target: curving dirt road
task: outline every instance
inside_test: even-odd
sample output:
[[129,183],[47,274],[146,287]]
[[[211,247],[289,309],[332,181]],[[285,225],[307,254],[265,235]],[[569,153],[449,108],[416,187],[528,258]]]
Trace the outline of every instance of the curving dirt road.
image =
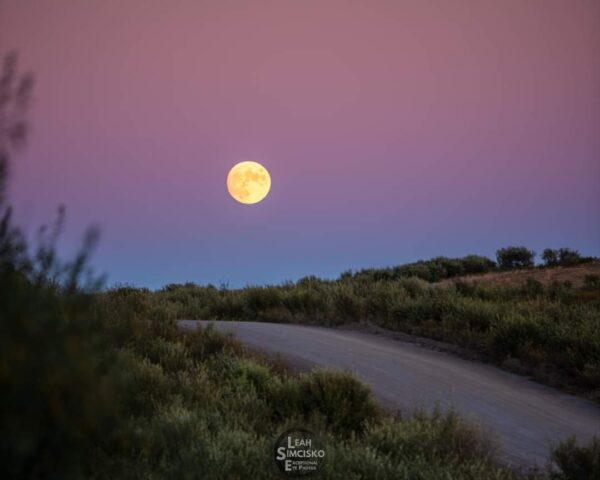
[[[509,464],[529,467],[542,466],[547,462],[550,445],[571,435],[584,442],[594,435],[600,435],[600,407],[593,403],[541,385],[519,376],[505,372],[494,367],[458,358],[452,355],[431,350],[412,344],[367,333],[308,326],[254,322],[214,321],[215,327],[232,332],[248,346],[282,354],[301,367],[320,366],[350,370],[368,384],[381,403],[389,408],[434,407],[453,407],[464,416],[480,424],[494,435],[501,447],[501,457]],[[184,320],[179,323],[185,328],[194,328],[199,323],[206,324],[210,322]]]

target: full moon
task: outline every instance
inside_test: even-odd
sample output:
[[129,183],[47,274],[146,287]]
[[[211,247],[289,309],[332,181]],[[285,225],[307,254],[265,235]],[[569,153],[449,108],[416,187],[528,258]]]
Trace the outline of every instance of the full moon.
[[247,204],[254,204],[259,202],[267,196],[271,186],[271,179],[269,173],[264,166],[259,163],[252,161],[246,161],[236,164],[229,172],[227,178],[227,188],[231,196],[240,203]]

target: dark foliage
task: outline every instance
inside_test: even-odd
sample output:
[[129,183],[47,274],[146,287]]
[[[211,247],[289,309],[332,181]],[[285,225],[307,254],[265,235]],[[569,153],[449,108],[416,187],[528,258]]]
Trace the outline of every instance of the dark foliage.
[[401,265],[395,267],[379,269],[367,269],[361,270],[353,274],[349,271],[341,275],[340,280],[355,278],[356,279],[368,281],[382,281],[398,280],[402,278],[416,277],[431,282],[436,282],[441,280],[465,275],[486,273],[496,270],[496,263],[486,257],[475,255],[469,255],[461,258],[457,258],[437,257],[430,260],[421,260],[417,262]]
[[498,264],[501,269],[511,269],[529,267],[534,265],[535,252],[522,246],[510,246],[508,247],[499,249],[496,254]]
[[541,255],[545,265],[549,267],[556,266],[571,266],[583,263],[587,263],[596,260],[592,257],[584,257],[576,250],[567,248],[553,249],[546,248]]
[[553,477],[562,480],[585,480],[600,479],[600,438],[593,438],[588,445],[582,446],[577,444],[575,438],[570,438],[563,442],[553,449],[552,454],[553,459],[560,469],[560,473],[556,473]]

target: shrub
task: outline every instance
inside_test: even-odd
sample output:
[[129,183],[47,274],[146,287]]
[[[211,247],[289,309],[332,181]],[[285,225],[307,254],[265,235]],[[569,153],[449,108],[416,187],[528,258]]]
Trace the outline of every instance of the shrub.
[[248,311],[254,314],[263,310],[280,307],[282,303],[282,301],[279,289],[272,287],[248,287],[243,292]]
[[542,259],[544,262],[546,266],[554,266],[559,264],[559,252],[556,250],[548,248],[547,248],[543,250],[542,255]]
[[401,265],[392,268],[374,269],[366,269],[359,271],[353,275],[348,271],[339,279],[346,281],[353,278],[360,279],[372,282],[387,281],[387,282],[410,277],[415,277],[430,282],[436,282],[445,279],[470,274],[476,274],[485,273],[496,269],[496,265],[493,261],[486,257],[475,255],[469,255],[462,258],[456,258],[438,257],[428,260],[422,260],[412,263]]
[[506,319],[503,323],[497,324],[491,329],[491,336],[489,340],[494,353],[501,358],[508,356],[516,356],[521,345],[526,344],[530,344],[535,345],[540,343],[543,332],[543,326],[531,319],[515,316],[509,319]]
[[559,264],[563,266],[568,266],[577,264],[582,262],[582,257],[578,251],[567,248],[560,248],[558,252],[559,258]]
[[328,425],[336,432],[345,435],[362,432],[368,422],[379,418],[380,412],[370,391],[351,374],[331,371],[323,369],[313,370],[310,374],[303,375],[300,380],[300,399],[302,411],[306,417],[317,412],[324,416]]
[[328,311],[328,305],[327,296],[318,290],[304,286],[295,288],[286,293],[283,302],[285,308],[293,315],[303,320],[310,320],[316,318],[326,318]]
[[347,286],[336,289],[333,293],[332,302],[336,315],[338,321],[344,322],[361,320],[363,312],[361,296],[357,295],[351,287]]
[[378,424],[371,424],[367,430],[366,441],[382,452],[397,460],[424,457],[431,461],[441,458],[456,460],[466,462],[475,458],[492,458],[496,449],[495,445],[476,427],[465,422],[452,410],[443,413],[435,409],[431,414],[419,411],[411,418],[406,418],[401,422],[386,420]]
[[399,286],[406,291],[411,298],[416,298],[422,296],[428,291],[430,287],[427,282],[417,277],[410,277],[403,279],[399,282]]
[[483,301],[476,298],[458,298],[451,303],[446,311],[442,314],[441,319],[448,324],[457,334],[460,329],[467,327],[472,331],[487,331],[494,323],[498,317],[498,307],[492,303]]
[[496,269],[496,263],[490,259],[486,257],[477,255],[468,255],[464,257],[463,256],[462,261],[463,267],[466,274],[477,274],[486,273],[492,271]]
[[199,325],[192,331],[182,334],[182,338],[186,346],[190,357],[197,361],[201,362],[223,353],[232,354],[239,354],[242,348],[231,332],[220,332],[214,328],[214,324],[209,324],[203,328]]
[[273,377],[269,368],[263,365],[261,365],[252,360],[243,359],[236,361],[234,368],[234,374],[236,379],[236,383],[242,388],[248,385],[255,389],[258,395],[264,397],[266,393],[270,390],[270,383]]
[[0,269],[0,391],[0,421],[3,439],[0,443],[0,468],[7,478],[66,478],[84,476],[84,465],[94,443],[104,436],[112,437],[107,425],[118,415],[121,387],[118,365],[111,348],[107,348],[102,338],[97,336],[86,321],[89,303],[79,296],[64,296],[51,289],[33,285],[20,274]]
[[560,282],[558,281],[553,281],[547,288],[548,295],[552,300],[559,301],[562,303],[570,301],[575,297],[575,293],[573,289],[572,283],[569,281]]
[[600,438],[594,436],[587,446],[581,446],[577,445],[575,438],[571,437],[561,443],[552,450],[552,459],[560,469],[560,473],[555,474],[554,478],[562,480],[581,480],[596,479],[600,478]]
[[496,254],[498,265],[504,269],[512,269],[533,266],[534,262],[535,252],[522,246],[511,246],[499,249]]
[[589,274],[585,276],[584,280],[584,284],[585,288],[590,289],[595,289],[600,288],[600,275],[594,274]]
[[120,366],[125,370],[127,377],[127,386],[129,390],[126,396],[126,402],[125,406],[128,413],[136,415],[150,415],[155,411],[156,407],[167,400],[168,396],[168,383],[167,378],[161,366],[153,363],[147,359],[138,357],[130,350],[123,350],[120,356]]
[[570,266],[582,263],[589,262],[595,260],[591,257],[584,257],[576,250],[567,248],[553,249],[546,248],[542,254],[542,258],[546,266]]
[[529,296],[538,296],[544,294],[544,287],[542,283],[537,280],[533,278],[528,278],[524,284],[522,285],[521,289],[524,295]]

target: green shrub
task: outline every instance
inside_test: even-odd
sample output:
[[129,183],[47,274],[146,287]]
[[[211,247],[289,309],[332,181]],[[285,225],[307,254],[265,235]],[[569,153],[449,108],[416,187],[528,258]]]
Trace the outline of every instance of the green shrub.
[[462,262],[465,274],[476,274],[487,273],[496,269],[496,263],[490,259],[486,257],[477,255],[468,255],[462,258]]
[[491,330],[491,336],[489,340],[492,350],[496,356],[503,358],[510,356],[517,356],[520,346],[524,344],[537,345],[541,343],[544,334],[543,330],[543,326],[536,322],[526,318],[515,315],[504,322],[496,324]]
[[437,461],[441,458],[465,463],[475,459],[492,459],[497,448],[482,431],[460,419],[456,412],[451,410],[444,413],[437,410],[430,414],[421,411],[412,417],[399,422],[388,419],[378,424],[373,424],[368,427],[365,439],[367,443],[397,461],[424,457],[431,461]]
[[0,397],[0,418],[3,440],[0,444],[0,468],[8,478],[48,477],[74,478],[84,474],[85,457],[100,437],[111,435],[108,425],[118,413],[122,390],[120,377],[114,353],[86,322],[89,302],[78,294],[64,296],[49,288],[35,286],[19,274],[2,270],[0,274]]
[[165,403],[169,396],[168,391],[169,389],[168,378],[160,365],[151,362],[149,359],[136,356],[134,352],[130,350],[124,350],[120,352],[120,365],[126,373],[128,382],[127,383],[129,390],[124,399],[126,402],[126,411],[134,414],[143,416],[152,414],[159,405]]
[[575,297],[575,292],[573,289],[572,283],[569,281],[562,282],[554,281],[547,287],[547,291],[550,299],[563,303],[571,302]]
[[398,286],[402,289],[406,291],[411,298],[416,298],[424,295],[429,291],[430,285],[425,281],[417,277],[408,277],[400,280]]
[[282,298],[279,289],[272,287],[248,287],[241,292],[244,298],[244,303],[247,307],[247,314],[252,315],[256,315],[260,312],[268,309],[282,307]]
[[525,283],[521,288],[521,290],[524,296],[534,297],[538,297],[544,293],[544,287],[541,282],[532,278],[528,278]]
[[449,304],[448,308],[441,316],[441,320],[452,324],[452,326],[457,332],[462,329],[468,329],[478,331],[487,331],[495,324],[500,314],[499,309],[497,305],[474,298],[457,298]]
[[332,292],[332,303],[335,315],[337,321],[345,322],[360,321],[363,317],[363,312],[362,297],[355,295],[355,293],[351,286],[346,286],[344,285]]
[[308,321],[313,320],[327,319],[329,312],[329,303],[327,297],[321,291],[312,288],[298,287],[286,292],[283,301],[283,305],[290,313],[295,318]]
[[541,258],[546,266],[555,266],[559,264],[560,259],[558,250],[547,248],[543,250]]
[[231,332],[221,332],[214,328],[214,325],[209,323],[206,327],[197,326],[194,330],[189,331],[182,335],[181,337],[191,358],[201,362],[213,357],[224,353],[228,354],[232,354],[240,353],[242,348]]
[[507,269],[511,269],[529,267],[534,265],[535,252],[522,246],[510,246],[508,247],[499,249],[496,253],[497,262],[500,268]]
[[315,413],[321,414],[325,418],[327,423],[334,431],[344,435],[362,432],[368,421],[372,421],[380,417],[380,412],[370,391],[353,376],[347,373],[336,372],[327,370],[314,370],[309,374],[303,375],[300,380],[300,399],[302,412],[306,417]]
[[461,422],[454,413],[443,414],[436,413],[429,415],[422,413],[414,417],[395,421],[389,418],[379,422],[369,424],[362,436],[349,440],[328,445],[327,458],[324,468],[324,477],[343,480],[347,478],[358,479],[366,478],[419,480],[462,479],[481,480],[485,479],[508,480],[517,476],[494,465],[490,460],[493,455],[494,448],[479,431]]
[[374,282],[387,282],[410,277],[415,277],[430,282],[436,282],[448,278],[471,274],[479,274],[489,272],[496,269],[496,263],[486,257],[475,255],[469,255],[461,258],[436,257],[425,261],[423,260],[390,268],[376,269],[364,269],[359,271],[354,274],[350,272],[345,272],[340,278],[341,281],[348,281],[354,279],[359,279]]
[[570,266],[593,261],[596,260],[592,257],[584,257],[576,250],[567,248],[553,249],[546,248],[541,255],[545,265],[550,267],[559,265],[562,266]]
[[582,262],[582,257],[578,251],[567,248],[560,248],[558,252],[559,258],[559,265],[566,266],[575,265]]
[[553,477],[562,480],[583,480],[596,479],[600,478],[600,439],[595,437],[585,446],[581,446],[577,445],[575,438],[571,437],[552,449],[552,459],[560,469],[560,473],[556,473]]
[[269,368],[263,365],[261,365],[252,360],[240,359],[235,364],[234,373],[236,384],[239,384],[242,388],[247,385],[252,387],[257,393],[259,397],[264,397],[270,390],[270,383],[273,377]]

